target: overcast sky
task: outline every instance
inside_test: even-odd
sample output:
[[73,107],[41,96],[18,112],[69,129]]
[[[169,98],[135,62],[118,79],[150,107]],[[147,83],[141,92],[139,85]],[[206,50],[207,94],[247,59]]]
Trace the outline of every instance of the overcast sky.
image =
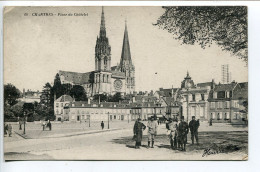
[[[99,33],[101,11],[101,7],[23,7],[7,8],[4,15],[4,83],[12,83],[21,90],[23,89],[42,90],[43,85],[47,82],[53,82],[55,74],[60,70],[79,72],[88,72],[94,70],[95,66],[94,58],[96,38]],[[111,46],[112,62],[112,66],[120,62],[125,20],[127,18],[128,31],[129,37],[132,60],[136,68],[136,90],[146,91],[162,87],[166,88],[175,87],[179,87],[188,70],[195,84],[201,82],[209,82],[214,78],[216,82],[221,81],[221,64],[228,64],[232,73],[232,80],[240,82],[248,81],[248,69],[243,61],[223,51],[215,45],[205,49],[201,49],[198,45],[181,45],[181,42],[173,39],[171,34],[152,25],[164,11],[161,7],[104,7],[107,34]],[[56,14],[61,13],[85,13],[89,16],[31,16],[34,13],[52,13]],[[28,16],[23,15],[28,12]]]

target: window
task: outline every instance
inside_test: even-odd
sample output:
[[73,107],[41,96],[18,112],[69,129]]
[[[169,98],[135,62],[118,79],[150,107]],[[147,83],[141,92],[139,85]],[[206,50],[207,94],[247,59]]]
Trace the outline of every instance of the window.
[[61,107],[63,107],[63,103],[61,103]]
[[227,106],[227,108],[230,108],[230,102],[226,102]]
[[63,114],[63,109],[61,109],[61,114]]
[[59,103],[56,103],[56,107],[59,107]]
[[201,94],[201,100],[205,101],[204,100],[204,94]]
[[211,102],[210,104],[210,108],[213,109],[215,108],[215,102]]
[[195,94],[192,94],[192,101],[195,101]]
[[222,104],[223,106],[222,102],[219,102],[219,108],[222,108],[223,107]]
[[217,98],[225,98],[225,91],[220,91],[218,92],[217,93]]
[[217,120],[220,120],[220,113],[217,113]]
[[211,114],[211,118],[214,119],[215,119],[215,113],[213,111]]

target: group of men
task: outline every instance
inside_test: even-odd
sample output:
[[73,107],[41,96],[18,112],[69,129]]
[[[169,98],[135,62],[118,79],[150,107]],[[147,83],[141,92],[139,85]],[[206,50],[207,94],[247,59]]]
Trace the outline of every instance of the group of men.
[[[168,128],[171,147],[173,150],[179,149],[182,151],[186,151],[187,137],[188,132],[189,134],[189,130],[191,132],[191,136],[192,144],[194,144],[194,136],[197,144],[199,144],[198,135],[198,129],[200,125],[199,120],[195,120],[195,116],[192,116],[192,120],[188,123],[184,121],[184,116],[182,116],[180,122],[176,117],[174,120],[170,118],[166,124],[166,126],[167,130]],[[157,134],[157,130],[158,126],[156,120],[155,122],[155,117],[152,116],[148,121],[147,126],[146,126],[142,123],[140,118],[135,122],[134,129],[133,128],[134,135],[133,139],[136,141],[135,148],[138,149],[140,148],[143,135],[143,131],[147,128],[148,128],[147,133],[148,139],[148,143],[147,148],[154,148],[154,141],[155,137]]]
[[170,133],[169,135],[171,147],[173,150],[179,149],[182,151],[186,151],[187,137],[188,132],[189,134],[189,129],[191,133],[191,135],[192,144],[194,144],[194,136],[197,144],[199,144],[198,135],[198,129],[200,125],[199,120],[195,120],[195,116],[192,116],[192,120],[188,123],[184,121],[184,116],[182,116],[181,119],[180,123],[177,118],[175,120],[169,119],[169,121],[166,126],[166,127]]
[[[155,122],[155,117],[152,116],[148,121],[147,126],[148,130],[147,131],[148,140],[148,144],[147,148],[154,148],[154,141],[155,137],[157,134],[157,128],[158,126],[156,120]],[[134,131],[134,138],[132,138],[136,141],[135,148],[138,149],[140,148],[143,134],[143,132],[146,128],[146,126],[142,123],[140,118],[139,117],[134,126],[133,133]]]

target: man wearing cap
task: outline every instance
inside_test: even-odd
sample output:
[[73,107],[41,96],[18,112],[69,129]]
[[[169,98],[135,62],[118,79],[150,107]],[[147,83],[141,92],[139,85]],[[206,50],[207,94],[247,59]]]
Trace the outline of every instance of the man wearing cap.
[[147,125],[148,129],[148,134],[147,132],[148,138],[148,148],[150,147],[150,143],[152,140],[152,144],[151,148],[154,148],[154,139],[157,134],[157,124],[154,120],[154,118],[152,115],[150,122],[149,120]]
[[177,121],[174,120],[174,122],[170,117],[169,122],[168,126],[169,124],[169,129],[171,133],[170,134],[170,140],[171,148],[173,149],[177,149],[177,128],[178,124],[177,126]]
[[137,149],[139,149],[140,148],[143,134],[143,130],[145,130],[146,126],[142,123],[140,118],[139,117],[134,126],[134,137],[136,142],[135,147]]
[[187,122],[184,121],[184,116],[182,116],[181,119],[181,121],[178,126],[178,134],[180,141],[181,150],[184,151],[186,151],[187,135],[189,131],[189,128]]
[[194,145],[194,135],[195,137],[197,145],[198,143],[198,132],[199,124],[199,120],[197,121],[195,120],[195,116],[192,116],[192,120],[189,122],[189,126],[191,134],[192,145],[193,143]]

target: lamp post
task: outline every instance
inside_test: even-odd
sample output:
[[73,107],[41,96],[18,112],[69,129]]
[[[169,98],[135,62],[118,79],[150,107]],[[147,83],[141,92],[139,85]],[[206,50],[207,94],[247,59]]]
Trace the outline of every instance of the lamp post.
[[109,128],[109,111],[108,113],[108,130]]
[[186,87],[187,91],[187,122],[188,124],[189,116],[189,95],[190,83],[187,83]]
[[27,118],[27,115],[25,111],[24,114],[24,130],[23,134],[26,134],[25,129],[26,122]]

